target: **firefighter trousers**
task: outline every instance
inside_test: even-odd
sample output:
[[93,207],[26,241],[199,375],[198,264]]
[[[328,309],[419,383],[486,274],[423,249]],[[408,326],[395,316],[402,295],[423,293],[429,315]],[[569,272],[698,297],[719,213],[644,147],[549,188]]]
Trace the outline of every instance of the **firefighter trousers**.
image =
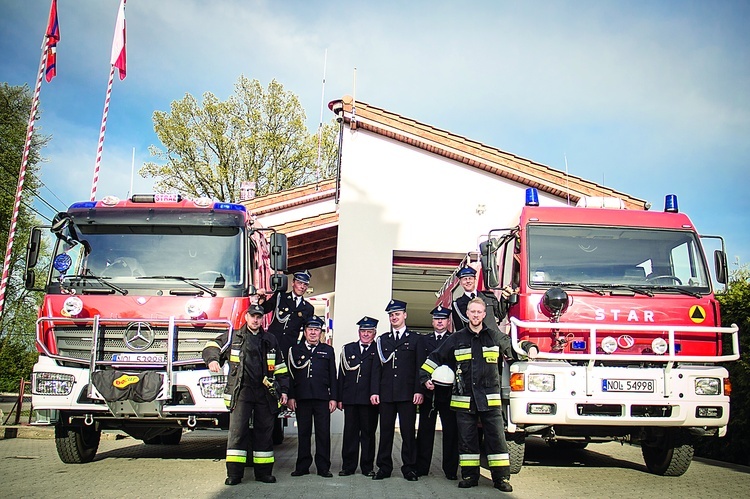
[[458,469],[458,433],[456,419],[456,412],[450,409],[450,400],[434,401],[434,399],[428,399],[419,407],[419,422],[416,440],[417,446],[417,474],[426,476],[430,470],[434,443],[436,422],[439,414],[442,428],[442,469],[446,476],[456,476]]
[[[264,397],[254,397],[250,395],[251,391],[243,387],[240,391],[236,404],[230,415],[226,457],[227,477],[242,478],[247,460],[251,457],[256,478],[264,476],[272,475],[274,459],[272,436],[274,422],[277,414],[271,409],[268,399]],[[254,431],[250,431],[249,422],[252,418]],[[252,457],[248,455],[248,448],[252,448]],[[252,434],[252,442],[249,441]]]
[[355,473],[359,456],[359,465],[362,473],[366,475],[373,470],[375,453],[376,431],[378,423],[378,407],[368,404],[347,404],[343,405],[344,413],[344,422],[342,452],[342,470]]
[[463,479],[478,480],[480,463],[480,449],[478,431],[478,422],[482,424],[483,435],[489,468],[494,482],[510,478],[510,461],[504,428],[502,409],[498,407],[483,411],[478,411],[474,413],[464,412],[457,412],[456,416],[459,436],[458,440],[459,458]]

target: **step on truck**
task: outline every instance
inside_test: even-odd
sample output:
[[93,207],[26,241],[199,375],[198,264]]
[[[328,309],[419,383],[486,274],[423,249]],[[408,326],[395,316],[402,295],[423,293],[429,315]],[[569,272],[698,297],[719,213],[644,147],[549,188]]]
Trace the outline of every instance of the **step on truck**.
[[[32,374],[32,402],[38,424],[54,425],[58,455],[64,463],[89,463],[96,454],[102,430],[121,430],[149,444],[178,444],[184,429],[228,427],[228,413],[222,397],[227,377],[210,373],[200,357],[206,342],[242,326],[246,310],[257,289],[286,289],[286,277],[282,272],[286,270],[287,246],[285,235],[257,227],[244,205],[160,194],[134,195],[125,201],[112,197],[76,203],[55,217],[51,226],[33,228],[27,252],[26,287],[45,292],[36,325],[36,344],[40,354]],[[44,229],[54,234],[50,269],[36,269]],[[35,287],[36,275],[46,277],[42,286]]]
[[[722,248],[714,252],[714,280],[723,285],[728,281],[724,240],[717,236],[700,236],[687,216],[679,212],[676,196],[667,195],[663,212],[624,209],[622,201],[614,198],[582,198],[576,206],[540,207],[536,190],[530,188],[515,227],[494,229],[480,239],[479,251],[468,254],[465,262],[481,270],[481,286],[496,293],[507,285],[513,287],[508,315],[503,325],[519,355],[525,354],[518,346],[523,339],[535,342],[541,350],[537,358],[512,362],[506,369],[504,397],[508,420],[507,434],[513,473],[521,470],[527,436],[538,436],[555,448],[582,449],[589,444],[614,440],[639,445],[648,470],[656,475],[680,476],[688,469],[693,456],[695,439],[727,433],[731,386],[726,369],[720,363],[739,359],[737,326],[721,327],[720,313],[701,239],[713,238]],[[446,306],[462,292],[454,273],[441,290],[439,302]]]

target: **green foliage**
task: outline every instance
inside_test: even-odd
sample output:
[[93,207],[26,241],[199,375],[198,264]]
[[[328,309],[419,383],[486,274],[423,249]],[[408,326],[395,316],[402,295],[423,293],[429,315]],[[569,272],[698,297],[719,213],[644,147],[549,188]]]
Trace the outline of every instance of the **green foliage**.
[[305,114],[296,96],[274,80],[264,89],[259,82],[240,76],[235,86],[235,93],[226,101],[221,101],[210,92],[204,93],[202,105],[189,93],[181,100],[172,102],[170,112],[156,111],[153,115],[154,129],[164,149],[151,146],[150,153],[160,161],[146,163],[139,171],[140,176],[157,178],[156,189],[165,192],[179,192],[192,197],[206,196],[228,202],[237,202],[240,198],[240,182],[245,181],[256,181],[256,195],[263,195],[333,176],[336,157],[336,127],[333,122],[323,126],[319,133],[309,134],[305,124]]
[[727,291],[716,296],[721,305],[722,326],[738,325],[740,333],[740,360],[724,365],[729,372],[732,385],[732,392],[730,398],[730,418],[727,437],[705,439],[697,445],[696,454],[702,456],[750,466],[750,455],[747,450],[750,446],[750,268],[742,267],[733,272]]
[[[20,377],[28,379],[37,354],[34,347],[34,337],[36,313],[41,302],[41,295],[27,291],[23,284],[23,272],[25,265],[25,251],[31,227],[40,223],[29,208],[38,187],[36,174],[40,160],[40,150],[48,142],[48,137],[35,134],[32,139],[29,155],[10,263],[8,280],[3,310],[0,320],[0,390],[12,389],[17,390]],[[4,82],[0,86],[0,242],[4,259],[9,233],[32,100],[31,90],[27,87],[11,86]]]

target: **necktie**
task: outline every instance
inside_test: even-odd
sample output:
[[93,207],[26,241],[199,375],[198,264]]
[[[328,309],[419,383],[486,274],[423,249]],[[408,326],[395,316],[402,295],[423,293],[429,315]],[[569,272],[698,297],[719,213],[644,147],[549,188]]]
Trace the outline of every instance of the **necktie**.
[[476,298],[476,294],[475,293],[471,293],[470,296],[471,300],[472,299]]
[[361,353],[365,353],[364,352],[367,348],[367,346],[363,344],[360,344],[361,349]]
[[396,341],[400,341],[401,339],[402,333],[398,332],[397,334],[396,332]]
[[294,305],[298,308],[300,304],[301,298],[302,297],[296,297],[295,300],[295,304],[297,305]]
[[443,340],[443,335],[437,335],[437,341],[440,342]]

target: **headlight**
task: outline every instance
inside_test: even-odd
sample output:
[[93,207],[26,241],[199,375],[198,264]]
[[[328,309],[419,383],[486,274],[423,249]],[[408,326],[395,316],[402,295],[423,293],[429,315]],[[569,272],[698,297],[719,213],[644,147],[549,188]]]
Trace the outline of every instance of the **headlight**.
[[720,394],[720,379],[716,378],[696,378],[695,383],[695,393],[698,395],[716,395]]
[[662,355],[667,352],[668,348],[668,342],[663,338],[655,338],[652,342],[652,349],[654,353],[658,355]]
[[223,398],[225,388],[227,381],[227,376],[223,375],[213,375],[215,376],[204,377],[199,379],[199,384],[202,396],[205,398]]
[[532,392],[553,392],[555,387],[555,376],[551,374],[528,374],[528,390]]
[[67,374],[44,372],[33,373],[32,393],[36,395],[69,396],[72,391],[75,380],[73,375]]

